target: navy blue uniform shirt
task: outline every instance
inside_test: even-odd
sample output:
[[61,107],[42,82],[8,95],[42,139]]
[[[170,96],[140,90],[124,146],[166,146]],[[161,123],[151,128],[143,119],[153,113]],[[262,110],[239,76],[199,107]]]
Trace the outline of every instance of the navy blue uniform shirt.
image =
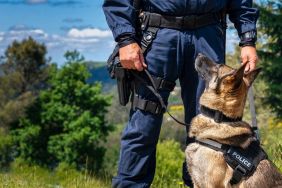
[[[256,23],[258,16],[258,11],[256,8],[252,8],[252,0],[143,0],[144,7],[145,11],[148,11],[165,15],[169,15],[182,16],[192,14],[216,13],[224,9],[226,6],[227,14],[229,14],[229,18],[234,24],[237,30],[239,35],[252,30],[256,30]],[[109,26],[113,33],[115,40],[120,36],[126,34],[135,34],[135,29],[136,17],[135,10],[133,6],[133,0],[105,0],[103,7],[106,18]]]

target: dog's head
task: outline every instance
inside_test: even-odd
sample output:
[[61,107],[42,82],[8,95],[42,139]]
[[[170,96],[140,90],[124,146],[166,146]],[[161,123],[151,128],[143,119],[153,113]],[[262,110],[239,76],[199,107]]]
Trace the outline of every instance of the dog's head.
[[234,69],[226,65],[220,64],[215,63],[207,57],[202,54],[199,54],[196,59],[195,64],[195,68],[200,76],[205,80],[206,84],[206,88],[200,100],[201,104],[216,110],[220,110],[225,114],[231,117],[240,117],[242,116],[247,94],[249,88],[257,76],[260,71],[260,68],[254,70],[246,74],[245,75],[244,71],[246,64],[243,65],[237,69]]

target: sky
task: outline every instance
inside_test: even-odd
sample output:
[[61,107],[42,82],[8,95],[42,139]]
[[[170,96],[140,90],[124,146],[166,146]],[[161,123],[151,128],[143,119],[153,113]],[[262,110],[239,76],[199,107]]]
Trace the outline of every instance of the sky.
[[[16,40],[20,41],[30,36],[39,42],[45,44],[48,50],[48,56],[52,57],[53,62],[59,64],[63,64],[64,60],[63,54],[68,50],[72,50],[77,49],[84,56],[86,60],[101,61],[106,61],[115,44],[112,34],[107,25],[102,9],[103,0],[0,0],[0,56],[2,55],[7,47],[12,41]],[[233,44],[236,39],[236,34],[228,32],[228,51],[232,51],[231,44]]]

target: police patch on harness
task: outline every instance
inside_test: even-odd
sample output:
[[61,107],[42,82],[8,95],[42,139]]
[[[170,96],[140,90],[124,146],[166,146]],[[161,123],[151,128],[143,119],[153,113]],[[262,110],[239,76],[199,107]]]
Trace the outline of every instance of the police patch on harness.
[[245,167],[250,171],[252,170],[253,166],[252,161],[251,161],[242,155],[239,151],[234,149],[235,148],[230,148],[228,152],[227,152],[231,158],[232,157],[235,160],[241,165]]
[[250,176],[254,171],[257,167],[260,161],[267,158],[267,156],[263,149],[260,147],[260,143],[257,141],[253,141],[248,147],[248,148],[243,149],[239,147],[237,147],[229,146],[224,155],[226,161],[229,166],[233,168],[234,172],[233,171],[233,176],[231,180],[231,184],[235,184],[239,182],[243,176]]

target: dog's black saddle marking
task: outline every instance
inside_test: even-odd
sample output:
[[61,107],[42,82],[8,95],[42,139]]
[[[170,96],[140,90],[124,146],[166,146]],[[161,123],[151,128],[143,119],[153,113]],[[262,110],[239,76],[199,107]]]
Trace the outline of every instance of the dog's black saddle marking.
[[234,170],[233,175],[230,181],[231,186],[240,182],[242,178],[251,176],[253,174],[257,167],[260,161],[261,161],[268,158],[266,153],[261,147],[259,141],[254,141],[245,149],[238,147],[228,145],[219,143],[215,141],[207,139],[200,140],[196,139],[196,143],[198,143],[214,150],[222,152],[224,155],[225,160],[230,167]]

